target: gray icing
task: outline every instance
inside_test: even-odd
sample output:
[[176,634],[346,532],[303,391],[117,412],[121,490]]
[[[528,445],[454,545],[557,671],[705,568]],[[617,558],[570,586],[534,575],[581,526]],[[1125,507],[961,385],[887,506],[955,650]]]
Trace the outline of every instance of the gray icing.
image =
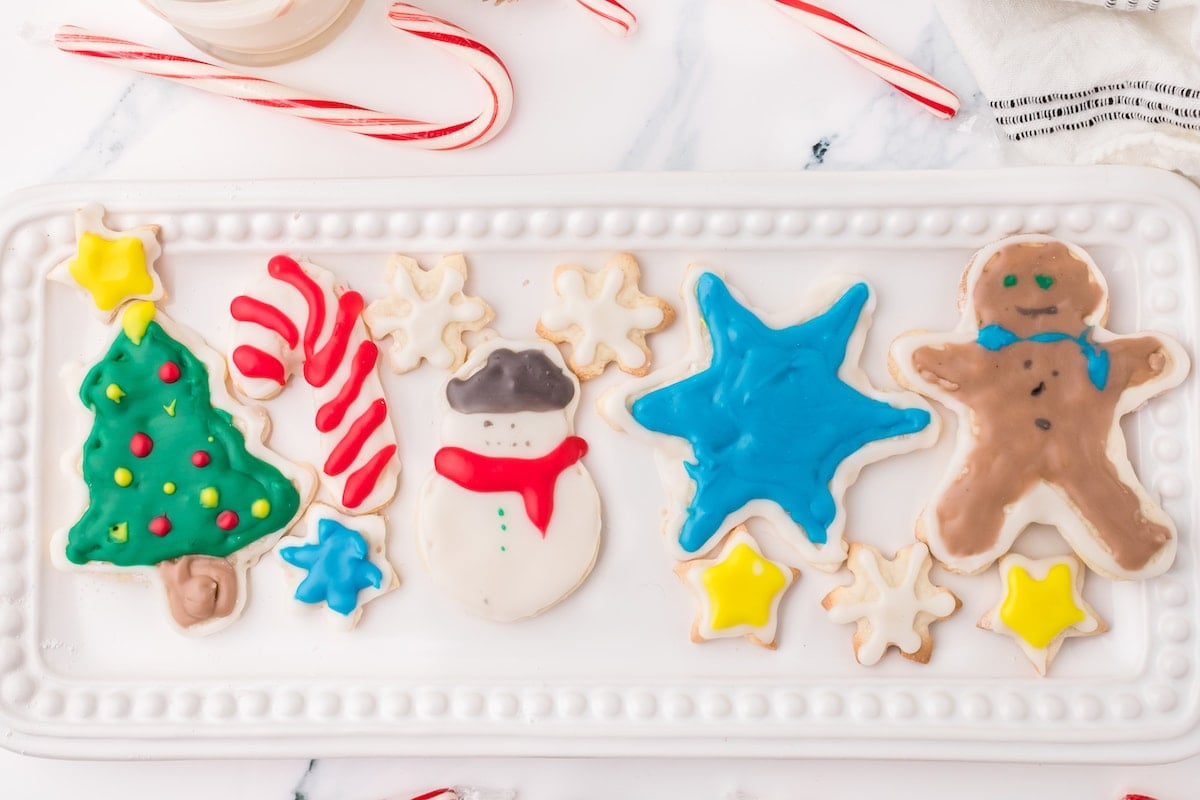
[[491,353],[483,367],[467,378],[451,380],[446,389],[446,397],[451,408],[460,413],[510,413],[526,411],[540,412],[564,409],[572,400],[575,392],[573,381],[541,350],[514,351],[510,349],[498,349]]

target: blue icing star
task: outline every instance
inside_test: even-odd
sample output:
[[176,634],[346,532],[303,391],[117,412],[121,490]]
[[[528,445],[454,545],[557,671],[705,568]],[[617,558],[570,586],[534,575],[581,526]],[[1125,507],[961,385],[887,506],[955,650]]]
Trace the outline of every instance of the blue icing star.
[[684,551],[697,552],[723,533],[725,519],[751,501],[762,498],[778,504],[815,544],[824,544],[837,510],[829,485],[841,462],[871,442],[919,432],[930,423],[930,412],[920,408],[900,408],[864,395],[837,375],[870,292],[865,282],[852,285],[827,311],[795,326],[779,329],[769,327],[734,298],[721,278],[704,272],[695,284],[696,298],[713,346],[711,364],[699,373],[645,394],[631,405],[632,418],[648,430],[685,439],[691,444],[696,462],[683,464],[696,489],[678,538]]
[[318,543],[282,549],[279,554],[288,563],[306,570],[308,574],[296,589],[295,598],[304,603],[316,604],[324,602],[334,611],[343,615],[350,615],[358,607],[358,593],[368,587],[381,588],[383,574],[381,569],[369,561],[369,545],[359,532],[347,528],[335,520],[321,519],[318,523]]

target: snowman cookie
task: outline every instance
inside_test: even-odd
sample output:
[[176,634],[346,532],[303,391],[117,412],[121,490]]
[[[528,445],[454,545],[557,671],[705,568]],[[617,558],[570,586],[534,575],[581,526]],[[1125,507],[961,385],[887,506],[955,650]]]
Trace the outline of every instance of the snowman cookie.
[[587,451],[587,442],[573,434],[573,420],[579,397],[579,382],[565,366],[557,349],[548,343],[512,343],[497,339],[480,346],[439,392],[441,446],[434,458],[434,471],[422,488],[418,511],[418,544],[424,563],[436,583],[470,612],[493,621],[515,621],[538,615],[572,593],[590,573],[599,551],[601,525],[600,496],[581,459]]
[[1005,554],[1028,524],[1039,522],[1055,526],[1090,568],[1112,578],[1135,579],[1159,575],[1171,566],[1176,548],[1175,525],[1139,482],[1127,455],[1120,419],[1156,395],[1180,383],[1189,371],[1189,359],[1178,343],[1161,334],[1117,335],[1103,328],[1108,312],[1108,292],[1103,275],[1084,250],[1047,236],[1029,235],[1008,238],[980,251],[969,264],[963,282],[962,323],[950,333],[910,333],[899,338],[892,347],[893,367],[901,384],[944,403],[959,416],[957,448],[951,466],[920,521],[919,535],[927,541],[934,556],[956,572],[977,573]]

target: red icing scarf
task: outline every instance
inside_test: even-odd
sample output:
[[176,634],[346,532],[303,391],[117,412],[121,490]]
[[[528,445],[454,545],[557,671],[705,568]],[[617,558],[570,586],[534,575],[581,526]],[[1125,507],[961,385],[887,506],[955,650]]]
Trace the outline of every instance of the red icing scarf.
[[564,470],[578,462],[587,453],[587,442],[580,437],[572,436],[565,439],[553,450],[538,458],[489,457],[456,447],[441,448],[435,455],[434,465],[437,473],[462,487],[475,492],[516,492],[522,496],[527,516],[544,538],[553,512],[554,494],[557,479]]

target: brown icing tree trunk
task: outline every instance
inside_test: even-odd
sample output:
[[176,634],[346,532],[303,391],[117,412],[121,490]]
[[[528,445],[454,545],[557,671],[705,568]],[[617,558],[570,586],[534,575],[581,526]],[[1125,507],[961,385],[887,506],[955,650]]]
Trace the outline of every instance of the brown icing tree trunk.
[[186,628],[231,615],[237,607],[237,576],[234,567],[227,559],[197,555],[191,555],[159,563],[157,567],[165,589],[171,614],[178,625]]

